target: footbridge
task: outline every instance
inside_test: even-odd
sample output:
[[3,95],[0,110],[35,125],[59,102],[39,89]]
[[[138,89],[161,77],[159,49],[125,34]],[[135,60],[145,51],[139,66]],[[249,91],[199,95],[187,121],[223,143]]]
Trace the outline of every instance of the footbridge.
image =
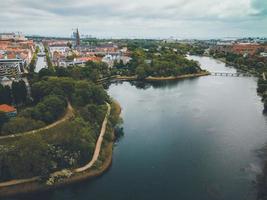
[[248,73],[231,72],[211,72],[211,75],[214,76],[222,76],[237,77],[251,77],[252,75]]

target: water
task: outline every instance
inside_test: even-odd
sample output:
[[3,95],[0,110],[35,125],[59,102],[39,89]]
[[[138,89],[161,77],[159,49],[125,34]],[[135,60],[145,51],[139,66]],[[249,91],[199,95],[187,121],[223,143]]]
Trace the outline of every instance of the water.
[[[252,182],[260,171],[259,162],[255,151],[267,141],[267,119],[262,114],[263,105],[256,93],[256,79],[249,77],[224,77],[207,76],[199,78],[143,85],[137,87],[127,82],[111,85],[108,91],[110,95],[119,101],[122,107],[122,116],[124,120],[124,127],[125,135],[115,147],[112,167],[102,176],[93,180],[43,195],[38,195],[38,199],[62,200],[146,200],[171,200],[175,199],[188,200],[250,200],[255,199],[255,191]],[[211,58],[194,56],[189,58],[197,60],[201,63],[202,67],[212,71],[220,71],[235,72],[234,68],[226,68],[224,64]]]

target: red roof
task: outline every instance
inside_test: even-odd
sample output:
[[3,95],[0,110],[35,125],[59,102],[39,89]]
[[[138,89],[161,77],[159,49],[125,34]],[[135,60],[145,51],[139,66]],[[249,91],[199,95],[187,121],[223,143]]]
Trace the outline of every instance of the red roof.
[[8,113],[10,112],[14,112],[17,110],[15,108],[6,104],[2,104],[1,106],[0,104],[0,111]]
[[101,61],[101,58],[97,57],[81,57],[76,59],[79,61],[85,61],[83,62],[90,61],[97,62]]

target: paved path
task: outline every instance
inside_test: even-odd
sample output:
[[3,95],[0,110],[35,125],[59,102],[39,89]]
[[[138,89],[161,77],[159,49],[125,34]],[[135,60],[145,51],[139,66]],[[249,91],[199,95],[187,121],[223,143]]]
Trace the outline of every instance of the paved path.
[[26,132],[22,133],[14,134],[5,136],[1,136],[0,139],[0,140],[2,139],[15,138],[28,135],[35,134],[37,132],[49,129],[54,127],[57,126],[57,125],[62,123],[74,116],[73,108],[72,107],[70,103],[68,102],[67,110],[65,115],[59,120],[49,125],[39,129]]
[[90,162],[83,167],[79,168],[74,170],[74,172],[82,172],[87,170],[93,166],[98,159],[100,153],[101,147],[103,140],[104,135],[106,131],[106,127],[110,113],[111,108],[110,104],[106,103],[108,108],[105,118],[102,124],[101,131],[97,141],[94,153],[92,158]]
[[[108,120],[110,113],[111,108],[110,104],[106,103],[108,108],[106,115],[102,124],[102,125],[99,137],[98,138],[93,156],[93,157],[89,163],[83,167],[73,170],[73,172],[79,173],[89,169],[89,168],[93,166],[93,165],[97,160],[99,156],[104,135],[106,131],[106,128]],[[36,177],[35,177],[27,179],[20,179],[12,180],[0,183],[0,188],[2,187],[6,187],[20,184],[25,183],[32,182],[37,180],[41,178],[38,176]],[[69,103],[69,110],[70,108],[73,114],[73,109]],[[62,171],[61,169],[60,171],[55,172],[51,175],[58,173]]]
[[262,76],[264,81],[265,79],[266,81],[266,76],[264,72],[263,72]]

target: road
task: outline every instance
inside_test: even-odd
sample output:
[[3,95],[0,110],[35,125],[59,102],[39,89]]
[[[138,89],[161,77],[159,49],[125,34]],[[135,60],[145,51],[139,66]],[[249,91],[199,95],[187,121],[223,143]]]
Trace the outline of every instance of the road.
[[42,43],[38,43],[37,46],[39,46],[40,50],[40,51],[37,56],[37,60],[36,64],[35,71],[36,72],[38,73],[41,69],[46,68],[47,68],[47,64],[45,56],[44,47]]

